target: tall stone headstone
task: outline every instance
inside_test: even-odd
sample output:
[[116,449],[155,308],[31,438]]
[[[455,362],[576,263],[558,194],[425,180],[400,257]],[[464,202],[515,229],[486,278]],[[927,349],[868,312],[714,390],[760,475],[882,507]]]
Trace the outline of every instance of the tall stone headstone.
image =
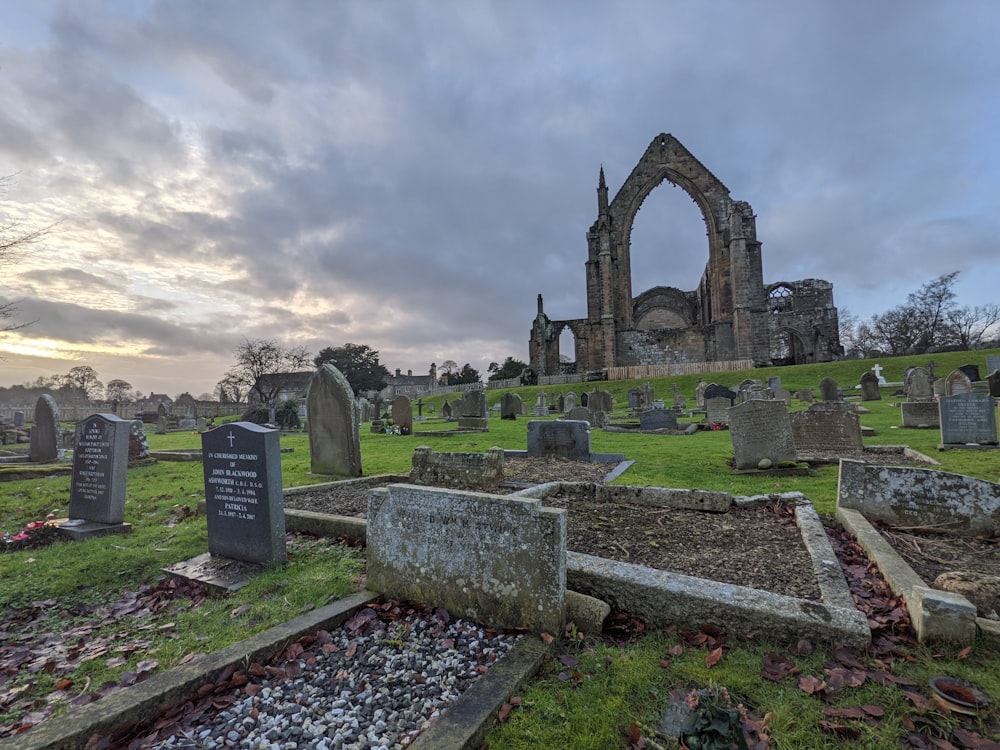
[[927,401],[933,399],[934,394],[929,372],[925,369],[920,367],[912,367],[905,376],[904,385],[908,401]]
[[446,400],[445,400],[440,410],[440,417],[444,419],[448,420],[452,419],[453,413],[453,408],[451,404]]
[[369,496],[367,516],[367,580],[370,587],[390,597],[413,598],[463,617],[471,617],[495,627],[526,628],[533,631],[560,632],[565,620],[567,510],[543,507],[541,501],[475,492],[467,492],[404,484],[396,484],[373,490]]
[[996,445],[998,441],[997,422],[997,408],[993,397],[986,394],[965,393],[942,397],[939,401],[940,413],[941,442],[943,446],[955,445]]
[[729,424],[734,452],[734,467],[738,470],[776,467],[783,462],[796,460],[796,453],[788,411],[783,402],[772,400],[752,400],[729,408]]
[[[203,459],[209,550],[211,556],[261,565],[276,563],[282,564],[287,561],[279,431],[247,422],[235,422],[214,429],[202,434]],[[310,424],[316,415],[310,406]],[[318,369],[334,368],[327,364]]]
[[55,401],[50,395],[44,394],[37,399],[34,414],[34,422],[30,433],[29,454],[29,462],[46,462],[55,460],[61,457],[61,452],[59,447],[60,427],[59,411]]
[[580,461],[589,461],[591,457],[590,423],[586,421],[563,420],[547,421],[534,420],[527,424],[527,455],[534,457],[554,457]]
[[480,390],[466,392],[462,400],[459,416],[466,417],[488,418],[488,411],[486,401],[485,393]]
[[502,396],[500,406],[500,413],[501,419],[514,420],[521,414],[523,405],[520,396],[517,394],[507,392]]
[[732,405],[732,401],[724,396],[706,398],[706,413],[705,422],[709,424],[715,424],[724,425],[728,424],[728,412]]
[[587,407],[580,406],[576,406],[567,412],[565,419],[571,421],[584,421],[593,426],[595,420],[591,412]]
[[703,378],[699,378],[695,390],[697,407],[704,410],[706,398],[705,393],[708,385]]
[[570,392],[565,394],[564,403],[564,413],[568,413],[577,407],[577,396],[575,392]]
[[781,376],[768,376],[766,381],[767,383],[767,387],[773,391],[778,391],[781,387]]
[[966,375],[972,383],[979,382],[982,380],[978,365],[972,364],[961,365],[958,369]]
[[543,390],[539,390],[533,412],[535,416],[547,416],[549,412],[547,402],[547,396]]
[[972,392],[972,382],[968,375],[960,369],[951,372],[945,380],[945,395],[956,395],[970,393]]
[[653,407],[653,404],[655,400],[655,389],[648,380],[644,382],[642,390],[642,408],[648,409]]
[[124,515],[131,423],[112,414],[95,414],[76,424],[68,522],[63,522],[59,527],[62,532],[79,539],[100,535],[129,532],[132,525],[124,523]]
[[988,374],[993,372],[1000,371],[1000,355],[986,355],[986,369]]
[[879,380],[877,375],[870,371],[866,371],[861,377],[860,381],[861,389],[861,395],[862,401],[866,401],[881,400],[881,394],[879,388]]
[[351,386],[339,370],[327,363],[319,367],[311,377],[307,397],[308,429],[311,459],[310,470],[316,474],[356,477],[361,475],[361,457],[358,415]]
[[147,439],[143,422],[139,419],[135,419],[130,422],[129,438],[128,461],[131,462],[150,458],[150,450]]
[[989,394],[995,398],[1000,397],[1000,371],[993,371],[988,375],[987,379]]
[[393,425],[398,428],[401,434],[408,435],[412,433],[413,422],[412,405],[410,399],[404,395],[398,395],[393,401],[391,411]]
[[819,387],[823,401],[837,401],[842,400],[842,398],[838,384],[833,378],[825,377],[820,382]]
[[608,391],[602,390],[599,386],[595,386],[595,390],[589,394],[587,405],[592,412],[600,411],[610,414],[613,410],[613,395]]
[[14,427],[19,428],[24,426],[25,420],[25,412],[20,410],[14,411],[13,419],[13,423]]

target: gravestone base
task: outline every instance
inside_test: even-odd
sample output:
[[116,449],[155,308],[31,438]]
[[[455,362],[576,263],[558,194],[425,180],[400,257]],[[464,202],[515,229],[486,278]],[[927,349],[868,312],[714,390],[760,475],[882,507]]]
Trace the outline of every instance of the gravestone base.
[[936,448],[940,451],[953,449],[976,450],[995,450],[1000,449],[1000,445],[993,443],[947,443],[949,444],[941,443]]
[[458,428],[464,430],[473,430],[488,431],[488,418],[463,416],[458,419]]
[[224,593],[232,593],[246,586],[252,578],[263,572],[265,566],[261,564],[235,560],[206,553],[161,569],[172,576],[202,583],[217,591]]
[[132,533],[132,523],[105,523],[80,519],[57,521],[56,526],[61,534],[75,541],[80,541],[96,537],[111,535]]

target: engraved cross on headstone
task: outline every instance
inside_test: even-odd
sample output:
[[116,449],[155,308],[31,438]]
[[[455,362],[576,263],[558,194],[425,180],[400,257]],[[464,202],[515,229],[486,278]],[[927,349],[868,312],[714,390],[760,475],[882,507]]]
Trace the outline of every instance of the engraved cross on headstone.
[[231,449],[235,440],[235,436],[232,431],[230,431],[226,438],[229,442],[229,445]]

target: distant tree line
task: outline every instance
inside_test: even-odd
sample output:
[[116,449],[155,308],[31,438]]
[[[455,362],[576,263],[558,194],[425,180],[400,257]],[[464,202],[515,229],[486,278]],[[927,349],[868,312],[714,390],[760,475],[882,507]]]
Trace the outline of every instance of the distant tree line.
[[992,303],[971,307],[958,305],[953,287],[959,272],[952,272],[927,283],[908,295],[906,302],[885,312],[875,315],[867,321],[861,321],[847,310],[840,310],[840,339],[847,358],[866,358],[982,348],[989,345],[1000,333],[1000,305]]

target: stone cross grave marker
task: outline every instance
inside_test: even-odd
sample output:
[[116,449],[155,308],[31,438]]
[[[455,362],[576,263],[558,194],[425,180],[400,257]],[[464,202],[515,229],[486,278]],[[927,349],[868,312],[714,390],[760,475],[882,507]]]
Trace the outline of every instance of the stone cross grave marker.
[[355,477],[361,476],[361,458],[358,414],[352,389],[343,374],[331,364],[327,363],[318,368],[311,377],[307,397],[308,429],[311,461],[309,470],[314,474]]
[[283,564],[287,561],[279,431],[247,422],[234,422],[203,433],[202,440],[207,519],[210,555],[261,565],[276,563]]
[[881,374],[884,369],[880,364],[875,364],[871,369],[877,379],[878,385],[886,385],[888,380]]
[[507,496],[396,484],[370,492],[367,514],[367,582],[370,587],[390,597],[414,598],[433,606],[443,607],[454,615],[474,618],[495,627],[526,628],[533,631],[560,632],[565,620],[566,561],[566,510],[542,507],[540,500],[518,499]]
[[996,445],[998,441],[997,422],[997,409],[993,397],[986,394],[965,393],[942,397],[939,401],[940,415],[941,443],[945,446],[976,445]]
[[412,433],[413,424],[412,405],[410,399],[404,395],[398,395],[393,401],[391,410],[392,420],[394,425],[402,435],[408,435]]
[[737,470],[777,467],[782,462],[795,461],[796,453],[788,411],[783,402],[772,400],[752,400],[729,408],[729,425],[734,451],[734,465]]
[[128,533],[132,525],[124,523],[124,510],[131,423],[112,414],[95,414],[76,424],[69,510],[69,520],[60,524],[60,531],[71,538],[80,539],[109,534]]
[[59,412],[55,401],[50,395],[44,394],[37,399],[34,414],[33,425],[30,433],[29,452],[29,462],[47,462],[55,460],[61,457],[61,451],[59,447],[60,425]]

